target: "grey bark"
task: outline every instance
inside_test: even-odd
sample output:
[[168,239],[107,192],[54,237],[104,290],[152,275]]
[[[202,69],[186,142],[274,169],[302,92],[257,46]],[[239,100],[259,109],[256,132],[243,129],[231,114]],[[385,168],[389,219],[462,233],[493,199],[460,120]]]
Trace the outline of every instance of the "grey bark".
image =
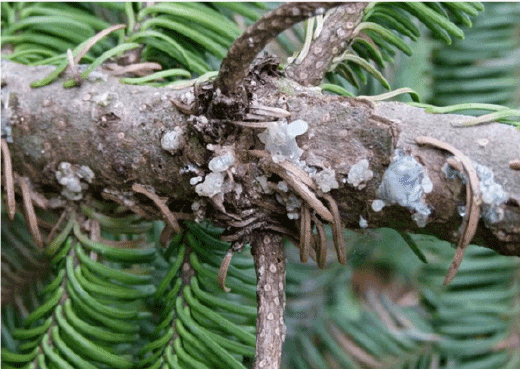
[[312,40],[308,53],[299,65],[294,61],[286,67],[286,72],[287,76],[303,85],[319,85],[330,68],[334,58],[340,56],[343,52],[349,48],[354,39],[353,32],[362,20],[364,14],[364,10],[369,3],[363,3],[351,2],[333,9],[328,13],[327,17],[324,21],[323,28],[318,37]]
[[[507,193],[508,200],[499,207],[505,216],[500,222],[490,225],[481,222],[475,241],[506,255],[520,255],[520,173],[508,167],[509,161],[520,158],[520,132],[513,127],[495,123],[467,128],[455,128],[450,125],[468,118],[463,116],[426,114],[423,110],[400,103],[382,102],[374,106],[364,101],[321,94],[318,89],[302,87],[289,79],[270,79],[255,91],[256,103],[285,109],[291,113],[289,120],[304,119],[309,125],[308,133],[298,138],[298,144],[303,150],[302,161],[320,170],[326,168],[334,170],[340,188],[331,192],[341,211],[343,225],[358,229],[360,216],[366,219],[369,227],[391,226],[403,230],[432,234],[455,243],[461,220],[456,207],[464,202],[463,193],[455,198],[440,170],[447,156],[443,151],[415,146],[414,137],[421,135],[432,136],[453,144],[475,161],[492,169],[496,180]],[[39,89],[30,89],[29,83],[45,76],[53,67],[30,67],[3,61],[2,68],[2,100],[6,100],[9,93],[9,105],[2,118],[11,126],[14,141],[10,146],[15,171],[31,178],[32,183],[43,192],[61,192],[55,176],[59,162],[87,165],[96,174],[88,190],[99,192],[105,190],[120,192],[128,191],[134,182],[152,186],[158,193],[169,198],[171,210],[190,209],[190,204],[199,198],[189,178],[209,173],[206,163],[217,154],[207,148],[207,135],[199,134],[194,127],[205,122],[201,117],[189,117],[176,110],[169,99],[181,99],[190,89],[179,91],[121,84],[118,80],[100,72],[102,79],[94,82],[85,81],[80,88],[65,89],[57,82]],[[380,212],[374,212],[369,204],[378,197],[376,191],[397,147],[406,150],[422,162],[433,181],[433,192],[426,195],[425,201],[434,211],[424,228],[418,227],[411,219],[410,210],[399,206],[386,207]],[[269,173],[262,161],[247,154],[248,149],[264,149],[257,137],[258,129],[241,128],[222,122],[207,122],[224,134],[212,144],[218,147],[232,146],[237,160],[233,168],[235,181],[244,187],[243,197],[237,200],[234,193],[226,195],[223,207],[229,212],[238,214],[257,203],[269,204],[280,212],[269,211],[265,206],[260,210],[267,216],[278,216],[278,222],[290,227],[297,224],[283,217],[284,210],[272,196],[261,191],[256,178]],[[368,159],[374,176],[361,191],[345,183],[350,168],[362,158]],[[172,154],[161,147],[162,134],[177,129],[183,132],[178,150]],[[209,209],[205,216],[214,218]],[[489,142],[482,147],[482,138]]]
[[[153,187],[159,195],[168,197],[171,211],[188,210],[195,199],[208,204],[205,216],[216,220],[222,211],[239,216],[246,210],[254,209],[284,227],[297,229],[297,223],[286,218],[284,208],[274,199],[274,195],[264,193],[256,178],[262,175],[269,175],[269,167],[264,161],[248,154],[249,149],[263,150],[264,146],[257,138],[258,129],[242,128],[225,122],[207,121],[202,117],[190,117],[176,110],[169,99],[182,100],[191,89],[180,90],[125,85],[100,72],[101,80],[86,81],[78,88],[64,89],[59,82],[37,89],[29,88],[30,82],[44,77],[53,67],[30,67],[2,61],[2,102],[8,100],[8,108],[3,111],[2,120],[11,127],[14,142],[10,146],[15,171],[29,178],[38,191],[56,197],[62,190],[56,179],[57,166],[63,161],[87,166],[96,174],[88,190],[96,192],[110,190],[124,194],[136,182]],[[447,156],[444,151],[415,146],[414,137],[421,135],[432,136],[453,144],[478,163],[490,167],[495,174],[495,179],[504,189],[509,199],[499,207],[504,217],[494,225],[480,222],[475,242],[507,255],[520,255],[520,173],[509,168],[509,161],[520,158],[520,132],[512,127],[496,123],[468,128],[455,128],[450,125],[467,118],[459,115],[434,115],[401,103],[378,103],[374,105],[365,101],[321,94],[317,88],[303,87],[288,79],[266,77],[253,93],[257,104],[285,109],[291,114],[289,121],[303,119],[310,125],[307,133],[298,137],[298,146],[303,149],[302,160],[319,171],[326,168],[332,169],[340,186],[331,192],[340,209],[343,223],[347,228],[359,228],[360,215],[367,219],[369,227],[391,226],[400,230],[429,233],[455,243],[461,220],[456,208],[466,200],[462,193],[454,195],[440,170]],[[423,164],[433,183],[433,191],[423,199],[433,210],[426,227],[420,229],[411,218],[410,209],[391,205],[378,212],[372,211],[371,204],[378,197],[376,191],[397,147],[406,150]],[[206,165],[218,150],[230,146],[237,158],[232,170],[235,183],[241,184],[244,190],[240,196],[233,192],[227,193],[220,206],[207,198],[198,196],[189,178],[210,173]],[[361,191],[345,182],[350,168],[361,159],[368,159],[374,176]],[[179,148],[173,154],[160,147],[163,133],[176,129],[182,132]],[[489,141],[482,147],[482,139]]]
[[254,368],[259,369],[264,368],[275,369],[280,367],[283,341],[285,340],[286,330],[284,320],[285,302],[285,287],[286,257],[282,237],[276,234],[266,232],[253,235],[251,246],[254,259],[257,278],[257,292],[258,312],[256,325],[257,331],[256,350]]

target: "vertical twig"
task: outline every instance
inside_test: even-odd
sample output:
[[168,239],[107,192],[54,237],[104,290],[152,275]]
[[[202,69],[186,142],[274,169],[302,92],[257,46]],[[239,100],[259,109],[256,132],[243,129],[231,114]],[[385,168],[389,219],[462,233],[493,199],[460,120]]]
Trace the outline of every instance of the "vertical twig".
[[258,311],[256,324],[257,328],[256,343],[256,354],[253,369],[275,369],[280,368],[283,342],[285,338],[285,325],[284,321],[286,260],[284,247],[281,235],[266,232],[254,234],[252,238],[252,251],[254,258],[257,277],[257,293]]
[[328,13],[321,30],[318,36],[314,38],[306,55],[300,63],[295,60],[286,69],[286,73],[288,77],[304,85],[319,85],[333,62],[334,58],[342,54],[351,44],[355,36],[353,32],[355,28],[362,20],[364,14],[364,10],[369,3],[367,2],[349,2],[335,9]]

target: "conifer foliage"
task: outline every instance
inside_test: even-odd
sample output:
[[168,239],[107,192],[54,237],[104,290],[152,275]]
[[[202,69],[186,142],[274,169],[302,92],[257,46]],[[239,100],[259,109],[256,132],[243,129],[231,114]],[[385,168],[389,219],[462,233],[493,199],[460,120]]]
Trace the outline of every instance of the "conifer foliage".
[[[81,199],[45,211],[41,205],[57,193],[38,193],[10,169],[8,144],[10,137],[2,124],[2,368],[225,368],[242,369],[254,366],[257,310],[257,277],[249,243],[231,252],[232,244],[220,238],[225,229],[213,226],[210,220],[195,221],[191,213],[175,213],[178,223],[161,221],[169,210],[151,204],[140,206],[103,194],[90,194]],[[440,288],[452,254],[448,244],[424,235],[399,234],[389,228],[362,232],[342,230],[348,240],[346,266],[327,260],[325,270],[300,262],[286,239],[288,259],[286,289],[286,337],[281,366],[288,368],[518,368],[520,352],[511,348],[519,337],[518,261],[476,246],[470,247],[457,277],[448,288]],[[57,82],[69,89],[96,75],[96,68],[101,66],[127,84],[180,88],[214,79],[230,47],[246,28],[278,4],[252,3],[1,3],[2,59],[33,66],[53,64],[57,68],[44,79],[32,82],[33,89]],[[431,103],[446,105],[465,102],[511,104],[509,97],[516,84],[505,54],[518,51],[518,4],[490,5],[490,17],[478,17],[485,7],[479,3],[368,3],[353,28],[355,37],[334,60],[321,89],[353,97],[374,80],[390,91],[392,82],[383,70],[416,51],[415,43],[427,37],[439,41],[433,55],[433,89]],[[288,72],[305,58],[328,16],[322,13],[275,39],[286,50]],[[480,58],[497,57],[496,63],[487,69],[471,58],[478,43]],[[466,99],[445,100],[455,81],[467,93]],[[68,67],[73,77],[58,81]],[[499,81],[493,91],[483,90],[483,86]],[[336,230],[324,229],[330,243]],[[2,87],[2,110],[8,92]],[[429,263],[421,263],[410,248]],[[508,121],[514,112],[499,117]],[[467,32],[473,22],[478,28]],[[470,34],[467,44],[461,39]]]

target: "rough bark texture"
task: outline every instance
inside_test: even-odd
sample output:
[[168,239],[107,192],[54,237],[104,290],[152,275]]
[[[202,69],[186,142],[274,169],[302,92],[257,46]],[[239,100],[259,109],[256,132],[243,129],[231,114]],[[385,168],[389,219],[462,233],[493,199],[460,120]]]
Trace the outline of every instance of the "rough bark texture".
[[[416,136],[431,136],[448,143],[457,148],[475,162],[492,169],[495,179],[504,189],[509,196],[503,207],[504,217],[502,221],[492,224],[481,221],[473,243],[485,245],[504,255],[520,255],[520,171],[511,169],[510,164],[515,158],[520,158],[520,130],[497,123],[471,127],[457,128],[451,125],[468,120],[468,116],[454,115],[428,114],[423,110],[397,103],[381,103],[376,108],[376,113],[394,121],[402,127],[397,146],[406,149],[426,167],[433,182],[434,191],[426,196],[426,200],[435,210],[436,222],[428,225],[424,230],[439,235],[445,239],[450,239],[451,228],[443,228],[445,223],[454,218],[458,205],[466,201],[455,195],[441,169],[450,155],[445,152],[427,147],[419,147],[413,142]],[[455,221],[461,220],[456,217]]]
[[226,96],[235,90],[237,85],[242,83],[248,72],[249,67],[258,53],[267,45],[267,43],[279,34],[293,25],[317,14],[324,14],[325,10],[341,5],[341,3],[324,2],[320,3],[299,3],[292,2],[283,5],[261,17],[257,22],[246,30],[231,46],[226,57],[221,66],[218,79],[215,82],[216,87],[219,87]]
[[349,47],[353,40],[352,34],[357,25],[361,22],[364,14],[363,11],[369,3],[360,3],[352,2],[338,7],[330,11],[324,21],[323,28],[319,35],[312,42],[305,58],[300,64],[292,63],[286,69],[287,76],[303,85],[319,85],[322,81],[334,58],[338,57]]
[[281,363],[282,345],[286,335],[284,319],[285,301],[285,289],[286,257],[281,235],[269,233],[262,233],[253,235],[251,247],[254,258],[257,277],[257,292],[258,312],[256,324],[257,332],[255,361],[253,369],[278,369]]
[[[45,76],[53,67],[32,68],[2,61],[2,101],[9,92],[8,108],[1,117],[12,129],[13,142],[9,145],[15,171],[29,178],[39,192],[60,194],[61,188],[56,179],[57,166],[62,162],[89,166],[95,176],[88,190],[97,193],[110,190],[139,202],[140,196],[132,198],[131,187],[134,182],[153,187],[159,195],[170,197],[169,204],[171,211],[191,211],[191,204],[197,200],[205,205],[206,212],[200,215],[215,220],[243,219],[244,214],[255,213],[276,226],[297,230],[297,221],[287,219],[285,206],[280,204],[273,194],[265,194],[256,178],[265,174],[275,185],[280,179],[273,175],[266,160],[248,154],[250,150],[263,150],[264,146],[257,137],[259,130],[182,114],[171,104],[170,99],[184,100],[189,90],[178,91],[120,84],[117,79],[103,75],[106,80],[86,81],[78,88],[64,89],[59,82],[37,89],[30,89],[29,83]],[[415,145],[414,138],[420,135],[432,136],[450,143],[475,161],[492,169],[496,180],[506,191],[508,199],[500,208],[504,218],[493,225],[480,222],[475,242],[509,255],[520,255],[520,173],[509,168],[509,161],[520,158],[520,132],[512,127],[500,124],[491,124],[469,128],[453,128],[451,124],[468,118],[457,115],[433,115],[401,103],[376,103],[321,94],[317,88],[306,88],[288,79],[258,75],[253,92],[254,104],[285,109],[290,113],[289,121],[303,118],[309,125],[308,131],[296,140],[303,150],[302,161],[320,171],[325,168],[333,170],[340,187],[330,192],[340,207],[343,225],[350,228],[359,228],[360,215],[367,220],[369,227],[389,226],[402,230],[428,233],[456,243],[461,220],[456,207],[465,203],[464,191],[454,191],[440,170],[447,156],[445,152]],[[397,205],[385,207],[381,212],[372,211],[371,204],[396,148],[404,149],[419,160],[424,166],[433,183],[433,191],[425,196],[425,201],[433,210],[426,227],[420,229],[412,219],[410,210]],[[236,159],[231,171],[235,184],[243,186],[241,190],[226,192],[221,200],[198,196],[189,178],[209,174],[207,164],[221,150],[231,150]],[[361,159],[367,159],[374,174],[363,189],[359,190],[345,182],[350,168]],[[179,146],[172,154],[161,147],[163,133],[176,129],[182,132]],[[235,229],[244,224],[236,220]]]
[[221,65],[218,77],[214,82],[213,94],[208,112],[211,117],[235,119],[242,119],[249,105],[249,98],[250,90],[246,90],[244,82],[245,78],[249,72],[256,56],[267,44],[279,34],[293,25],[317,14],[324,14],[326,10],[341,5],[337,2],[306,3],[292,2],[280,6],[276,9],[266,14],[244,31],[242,35],[234,41]]

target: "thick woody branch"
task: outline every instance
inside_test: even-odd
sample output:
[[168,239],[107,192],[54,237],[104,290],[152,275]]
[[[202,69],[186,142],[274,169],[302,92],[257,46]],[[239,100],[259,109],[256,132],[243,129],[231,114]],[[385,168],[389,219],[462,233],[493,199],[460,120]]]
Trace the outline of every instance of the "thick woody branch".
[[261,369],[265,368],[274,369],[280,368],[283,342],[285,338],[285,325],[284,320],[286,259],[284,247],[281,236],[267,232],[253,235],[251,246],[254,259],[257,278],[257,293],[258,311],[256,324],[257,330],[256,349],[254,369]]
[[341,5],[341,3],[302,3],[292,2],[283,5],[263,16],[243,33],[231,46],[226,56],[221,65],[218,78],[215,82],[215,87],[220,89],[224,95],[232,95],[242,83],[248,72],[251,64],[258,53],[273,39],[282,32],[297,23],[318,14],[323,14],[326,10],[336,6]]
[[[181,100],[190,90],[178,91],[120,84],[116,78],[104,75],[103,79],[94,83],[86,81],[79,88],[65,89],[57,82],[43,88],[31,89],[28,84],[45,76],[53,68],[45,66],[34,68],[2,61],[2,101],[10,101],[1,118],[11,127],[13,142],[9,144],[14,172],[30,179],[35,190],[41,193],[59,195],[62,189],[55,176],[61,162],[87,166],[95,173],[87,192],[126,196],[134,183],[152,186],[157,195],[168,197],[167,204],[172,212],[187,212],[195,200],[209,203],[205,216],[214,219],[228,218],[241,225],[250,217],[241,218],[246,206],[263,219],[276,219],[275,227],[285,227],[298,235],[298,223],[287,218],[275,195],[262,190],[257,178],[266,175],[270,181],[281,181],[264,157],[248,154],[266,149],[256,135],[263,130],[214,121],[210,127],[216,127],[223,136],[214,139],[196,130],[204,123],[204,117],[189,117],[178,112],[170,100]],[[466,120],[466,116],[426,114],[424,110],[401,103],[376,103],[317,93],[315,88],[306,88],[288,79],[267,78],[255,91],[255,105],[287,110],[290,114],[288,121],[305,120],[309,126],[307,132],[296,139],[303,152],[299,160],[320,172],[326,169],[332,171],[340,187],[329,193],[338,206],[342,224],[349,228],[360,228],[360,215],[367,221],[369,227],[389,227],[407,231],[428,233],[457,244],[460,235],[459,228],[463,220],[459,213],[460,206],[466,203],[464,185],[459,179],[447,180],[443,170],[449,153],[430,147],[419,147],[414,140],[419,136],[430,136],[450,144],[474,161],[491,169],[495,180],[503,189],[508,198],[495,209],[498,217],[494,222],[481,218],[473,241],[507,255],[520,255],[520,173],[508,164],[520,158],[520,132],[512,127],[497,123],[465,128],[456,128],[451,125]],[[412,217],[414,211],[399,205],[389,205],[377,212],[370,206],[378,197],[378,189],[397,148],[416,159],[433,182],[433,191],[423,195],[422,200],[431,210],[424,227],[419,227]],[[242,193],[229,192],[222,199],[199,197],[189,179],[209,174],[208,162],[218,154],[214,147],[232,151],[235,158],[231,174],[226,176],[242,186]],[[373,175],[360,186],[348,182],[349,170],[363,159],[367,160]],[[166,132],[179,132],[177,148],[168,152],[161,147],[161,140]],[[329,204],[318,191],[312,190],[320,203]],[[293,185],[312,189],[312,185],[297,181]],[[133,201],[147,200],[143,195],[134,195]],[[299,191],[290,190],[297,196]]]
[[351,44],[354,38],[353,31],[363,18],[364,10],[369,3],[362,3],[350,2],[329,11],[323,23],[322,31],[316,36],[311,43],[306,56],[300,63],[296,63],[297,59],[287,66],[286,71],[287,76],[303,85],[319,85],[333,62],[333,59],[342,54]]

